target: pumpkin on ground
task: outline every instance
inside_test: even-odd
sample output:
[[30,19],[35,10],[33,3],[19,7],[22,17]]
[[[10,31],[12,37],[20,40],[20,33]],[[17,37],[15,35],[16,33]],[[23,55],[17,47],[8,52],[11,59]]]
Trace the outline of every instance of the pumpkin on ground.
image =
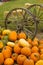
[[15,53],[20,54],[21,52],[21,48],[17,43],[14,47],[14,51]]
[[11,58],[7,58],[6,60],[5,58],[4,65],[13,65],[14,64],[14,60]]
[[43,39],[39,40],[39,43],[42,44],[43,44]]
[[40,54],[43,54],[43,49],[40,49]]
[[40,61],[37,61],[35,65],[43,65],[43,60],[38,60]]
[[10,41],[16,41],[17,39],[17,35],[16,31],[11,31],[8,37]]
[[26,59],[23,64],[24,65],[34,65],[34,61],[31,59]]
[[39,50],[37,46],[33,46],[31,50],[32,50],[33,53],[37,53]]
[[17,53],[13,53],[12,56],[11,56],[14,61],[16,61],[18,56],[18,54]]
[[11,47],[14,47],[15,45],[15,43],[13,42],[7,42],[7,45]]
[[0,41],[0,49],[4,48],[2,47],[4,46],[2,41]]
[[12,53],[10,49],[5,46],[2,51],[3,54],[5,59],[8,58],[10,58]]
[[21,50],[21,54],[26,55],[28,57],[30,54],[31,56],[31,49],[27,47],[23,47]]
[[28,43],[32,44],[32,40],[29,38],[27,39]]
[[30,47],[30,44],[24,39],[20,39],[18,42],[18,44],[22,47]]
[[23,65],[24,61],[26,60],[26,56],[21,54],[21,56],[20,54],[17,58],[17,62],[19,65]]
[[0,53],[0,65],[2,65],[4,62],[4,57],[2,53]]
[[38,53],[32,53],[30,56],[31,59],[35,62],[37,62],[39,60],[40,56],[40,54]]
[[41,60],[43,60],[43,54],[41,54],[40,57]]
[[18,39],[26,39],[26,34],[23,32],[22,32],[18,34]]
[[11,31],[8,29],[4,30],[3,29],[2,35],[5,35],[10,33]]

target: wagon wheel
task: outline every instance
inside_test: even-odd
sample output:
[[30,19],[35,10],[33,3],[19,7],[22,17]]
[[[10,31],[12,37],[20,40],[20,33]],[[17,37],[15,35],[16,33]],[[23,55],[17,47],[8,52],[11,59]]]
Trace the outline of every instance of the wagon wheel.
[[41,26],[43,31],[43,5],[34,4],[32,5],[31,6],[27,8],[34,16],[35,17],[36,17],[38,24],[38,30],[40,26],[41,29]]
[[[35,24],[37,24],[35,18],[34,17],[27,9],[23,8],[16,8],[12,10],[7,14],[5,21],[5,28],[7,29],[16,30],[18,33],[22,31],[26,33],[26,35],[33,39],[35,37],[37,29],[37,25]],[[31,30],[31,28],[32,28],[32,29]]]

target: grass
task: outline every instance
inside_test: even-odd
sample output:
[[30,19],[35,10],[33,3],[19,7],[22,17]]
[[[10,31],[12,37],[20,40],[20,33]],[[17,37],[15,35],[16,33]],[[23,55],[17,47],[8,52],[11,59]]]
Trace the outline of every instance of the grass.
[[3,22],[5,19],[4,13],[5,11],[9,11],[13,9],[14,8],[20,7],[24,7],[24,4],[28,2],[33,4],[37,4],[35,3],[39,4],[43,4],[43,0],[14,0],[16,1],[13,0],[12,2],[12,0],[8,2],[4,2],[3,5],[0,6],[0,25],[1,25],[5,24]]

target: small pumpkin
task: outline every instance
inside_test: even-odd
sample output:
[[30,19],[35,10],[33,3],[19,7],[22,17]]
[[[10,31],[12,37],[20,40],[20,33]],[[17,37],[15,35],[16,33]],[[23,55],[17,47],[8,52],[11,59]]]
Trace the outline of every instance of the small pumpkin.
[[43,44],[43,39],[39,40],[39,43],[42,44]]
[[33,46],[31,50],[32,50],[33,53],[37,53],[39,50],[37,46]]
[[32,40],[29,38],[27,39],[28,43],[32,44]]
[[43,54],[43,49],[40,49],[40,54]]
[[22,32],[18,34],[18,39],[26,39],[26,34],[23,32]]
[[43,60],[43,54],[41,54],[40,57],[41,60]]
[[12,56],[11,56],[14,61],[17,61],[18,54],[17,53],[13,53]]
[[34,61],[31,59],[26,59],[23,64],[24,65],[34,65]]
[[5,58],[4,65],[13,65],[14,64],[14,60],[11,58],[7,58],[6,60]]
[[2,65],[4,62],[4,57],[2,53],[0,53],[0,65]]
[[23,47],[21,50],[21,54],[22,54],[28,57],[30,54],[31,56],[31,49],[27,47]]
[[23,65],[24,61],[26,60],[26,56],[21,54],[17,57],[17,62],[19,65]]
[[34,46],[38,46],[38,42],[39,42],[38,38],[34,38],[33,42],[32,40],[32,45]]
[[31,59],[35,62],[37,62],[39,60],[40,56],[40,54],[38,53],[32,53],[30,56]]
[[16,41],[17,39],[17,35],[16,31],[11,31],[11,32],[8,37],[10,41]]
[[14,52],[18,54],[21,53],[21,48],[17,43],[14,47]]
[[43,60],[38,60],[40,61],[37,61],[35,65],[43,65]]
[[8,29],[4,30],[3,29],[2,35],[5,35],[10,33],[11,31]]
[[18,42],[18,44],[22,47],[30,47],[30,44],[24,39],[20,39]]
[[0,49],[4,48],[2,47],[4,46],[2,41],[0,41]]
[[3,54],[5,59],[8,58],[10,58],[12,53],[10,49],[5,46],[2,51]]
[[11,47],[14,47],[15,45],[15,43],[13,42],[7,42],[7,45]]

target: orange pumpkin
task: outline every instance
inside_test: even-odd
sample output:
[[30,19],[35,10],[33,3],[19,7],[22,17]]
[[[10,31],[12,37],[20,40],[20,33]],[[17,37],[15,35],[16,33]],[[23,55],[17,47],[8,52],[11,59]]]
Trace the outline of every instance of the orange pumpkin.
[[40,54],[43,54],[43,49],[40,49]]
[[37,46],[33,46],[31,50],[33,51],[31,52],[37,53],[39,50]]
[[29,38],[27,39],[28,43],[32,44],[32,40]]
[[18,39],[26,39],[26,34],[23,32],[22,32],[18,34]]
[[43,44],[39,44],[39,49],[43,49]]
[[39,43],[42,44],[43,44],[43,39],[39,40]]
[[32,41],[32,45],[34,46],[38,46],[38,42],[36,41]]
[[14,52],[18,54],[21,53],[21,48],[17,43],[14,47]]
[[43,60],[43,54],[41,54],[40,57],[41,60]]
[[21,54],[21,56],[20,54],[17,58],[17,62],[19,65],[23,65],[24,62],[26,58],[26,56],[25,56]]
[[17,40],[17,35],[16,31],[12,31],[9,35],[9,40],[13,41]]
[[14,53],[13,52],[12,56],[11,56],[14,61],[16,61],[18,56],[18,54]]
[[11,58],[7,58],[6,60],[5,58],[4,65],[13,65],[14,63],[13,59]]
[[39,60],[40,56],[40,54],[38,53],[32,53],[30,56],[31,59],[35,62]]
[[23,47],[21,50],[21,54],[28,56],[31,54],[31,49],[27,47]]
[[2,51],[3,54],[5,59],[8,58],[10,58],[12,53],[10,49],[5,46]]
[[0,49],[4,48],[2,47],[4,46],[2,41],[0,41]]
[[27,59],[25,60],[23,65],[34,65],[34,61],[31,59]]
[[2,65],[4,62],[4,57],[2,53],[0,53],[0,65]]

